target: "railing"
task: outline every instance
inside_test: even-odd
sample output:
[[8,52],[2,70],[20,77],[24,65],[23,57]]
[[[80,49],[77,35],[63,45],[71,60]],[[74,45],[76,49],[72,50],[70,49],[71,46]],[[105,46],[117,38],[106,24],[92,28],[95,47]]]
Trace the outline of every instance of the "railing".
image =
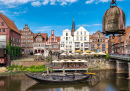
[[110,54],[109,57],[111,58],[120,59],[128,61],[130,61],[130,55],[126,54]]

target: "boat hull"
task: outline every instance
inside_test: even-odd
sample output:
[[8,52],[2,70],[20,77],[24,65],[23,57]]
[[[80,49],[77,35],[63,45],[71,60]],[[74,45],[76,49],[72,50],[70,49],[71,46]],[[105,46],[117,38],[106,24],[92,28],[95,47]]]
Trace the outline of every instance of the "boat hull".
[[[57,80],[59,81],[54,80],[50,80],[42,78],[41,78],[34,76],[30,75],[27,73],[26,72],[26,76],[28,76],[28,77],[41,83],[50,83],[48,84],[55,83],[59,83],[60,84],[65,83],[69,84],[67,83],[77,83],[84,82],[88,80],[90,75],[88,75],[80,79],[66,80],[68,81],[64,80],[61,81]],[[69,77],[68,76],[68,78],[69,78]]]

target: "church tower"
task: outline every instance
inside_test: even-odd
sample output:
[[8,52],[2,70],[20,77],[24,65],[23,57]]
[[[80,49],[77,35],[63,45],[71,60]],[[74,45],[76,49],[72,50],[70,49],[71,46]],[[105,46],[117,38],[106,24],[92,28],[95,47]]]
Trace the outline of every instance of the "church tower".
[[75,31],[75,27],[74,18],[73,19],[71,32],[71,36],[73,36]]

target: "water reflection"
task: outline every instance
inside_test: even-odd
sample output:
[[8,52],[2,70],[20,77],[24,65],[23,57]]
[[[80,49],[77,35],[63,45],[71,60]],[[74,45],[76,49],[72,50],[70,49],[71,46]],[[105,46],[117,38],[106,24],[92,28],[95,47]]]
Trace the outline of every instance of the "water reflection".
[[63,85],[55,84],[42,84],[38,83],[35,81],[25,76],[24,73],[17,74],[13,75],[4,76],[0,76],[0,91],[130,91],[130,80],[127,80],[128,76],[128,74],[116,74],[115,71],[111,70],[107,71],[94,71],[98,76],[100,80],[100,82],[98,83],[94,82],[90,82],[75,84],[67,84]]

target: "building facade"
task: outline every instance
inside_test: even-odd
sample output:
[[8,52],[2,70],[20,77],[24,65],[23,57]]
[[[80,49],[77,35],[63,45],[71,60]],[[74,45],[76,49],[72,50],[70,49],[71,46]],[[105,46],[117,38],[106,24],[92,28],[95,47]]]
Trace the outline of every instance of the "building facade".
[[129,26],[124,30],[126,30],[125,33],[125,35],[118,35],[115,37],[115,41],[113,47],[114,54],[130,54],[130,26]]
[[51,34],[46,43],[46,50],[50,51],[51,49],[52,53],[60,53],[60,37],[56,37],[54,33],[54,29],[53,31],[52,29]]
[[9,66],[11,61],[10,62],[10,57],[6,52],[6,45],[9,44],[9,40],[11,40],[11,46],[17,46],[21,47],[21,35],[19,31],[14,22],[14,21],[11,20],[7,17],[1,13],[0,14],[0,53],[1,51],[0,58],[0,64],[6,64],[4,65]]
[[102,31],[98,31],[92,35],[90,35],[89,43],[90,47],[89,45],[89,50],[94,51],[98,53],[99,52],[106,52],[107,54],[108,50],[108,38],[105,38],[107,37],[100,32]]
[[22,29],[24,30],[19,32],[21,32],[21,43],[22,51],[22,55],[27,55],[31,53],[32,51],[33,53],[33,40],[34,42],[33,38],[34,34],[30,29],[30,27],[29,29],[27,24],[25,24],[25,28]]
[[60,44],[60,51],[61,53],[65,52],[66,54],[71,53],[73,53],[74,52],[73,47],[74,43],[73,45],[73,37],[71,35],[71,31],[69,29],[65,29],[64,31],[63,29],[63,36],[60,37],[60,41],[61,39]]
[[84,51],[89,49],[89,32],[82,26],[80,26],[74,33],[74,46],[73,44],[74,48],[74,52],[76,50],[80,50],[84,52]]
[[47,33],[38,33],[34,34],[34,40],[33,49],[33,53],[40,53],[44,54],[46,50],[46,41],[48,40],[48,36]]

